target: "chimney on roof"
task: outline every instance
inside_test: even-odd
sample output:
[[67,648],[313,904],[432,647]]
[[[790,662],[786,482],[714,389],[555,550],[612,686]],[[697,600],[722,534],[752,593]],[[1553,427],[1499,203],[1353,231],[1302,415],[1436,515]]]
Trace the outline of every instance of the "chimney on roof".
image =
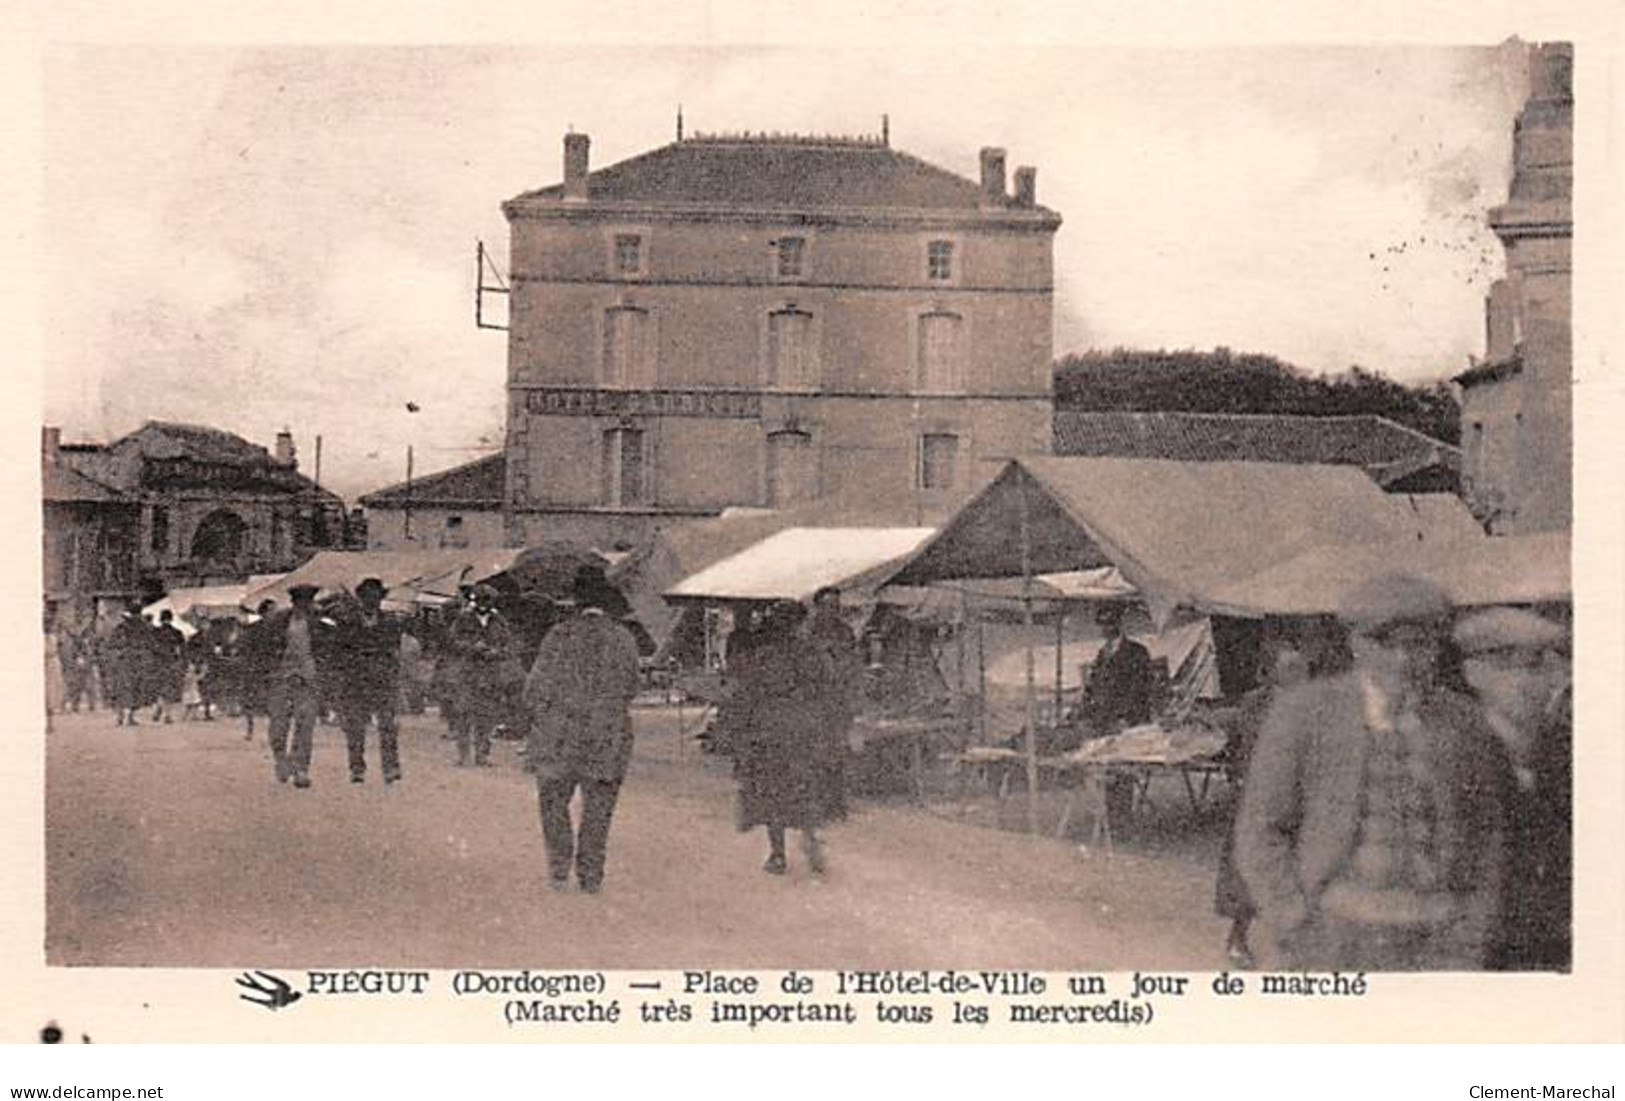
[[588,183],[590,140],[587,134],[567,133],[564,138],[564,196],[565,200],[584,201],[588,198]]
[[1006,151],[1000,148],[984,147],[980,152],[982,200],[986,203],[1001,203],[1005,198],[1005,181]]
[[1024,208],[1033,208],[1036,204],[1036,168],[1028,166],[1023,166],[1016,169],[1013,176],[1014,182],[1014,202],[1016,206]]
[[42,458],[48,463],[56,463],[59,458],[61,435],[60,427],[50,426],[43,426],[41,440],[42,450]]
[[296,465],[296,450],[291,432],[284,428],[276,435],[275,442],[274,455],[278,463],[285,465]]

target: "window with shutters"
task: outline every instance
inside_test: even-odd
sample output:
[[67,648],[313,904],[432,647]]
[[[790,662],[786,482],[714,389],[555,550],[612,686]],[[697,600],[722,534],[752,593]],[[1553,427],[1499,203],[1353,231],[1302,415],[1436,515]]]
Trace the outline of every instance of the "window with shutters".
[[651,388],[655,385],[655,363],[652,321],[648,311],[634,306],[619,306],[606,311],[604,325],[603,369],[601,383],[606,388],[628,389]]
[[917,385],[922,391],[937,393],[956,393],[965,390],[965,356],[962,317],[948,312],[933,312],[919,316],[917,338],[918,360]]
[[768,366],[766,384],[769,389],[807,390],[816,388],[818,384],[812,313],[793,307],[789,307],[770,314],[768,320]]
[[816,454],[810,434],[794,430],[773,432],[767,439],[767,506],[773,508],[789,507],[812,500],[817,494]]
[[632,507],[647,504],[645,433],[640,429],[621,427],[604,433],[602,455],[603,503],[611,507]]
[[938,433],[921,436],[920,464],[919,471],[921,488],[928,490],[950,489],[955,485],[959,442],[957,435]]

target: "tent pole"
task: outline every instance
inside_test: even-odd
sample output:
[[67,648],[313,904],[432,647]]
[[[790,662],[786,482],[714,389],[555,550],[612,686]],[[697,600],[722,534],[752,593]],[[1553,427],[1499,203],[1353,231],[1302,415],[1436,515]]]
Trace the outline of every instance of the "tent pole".
[[1053,716],[1052,722],[1059,727],[1061,721],[1062,705],[1063,658],[1065,607],[1065,602],[1056,602],[1056,647],[1054,667]]
[[986,722],[987,710],[986,700],[987,692],[985,653],[985,626],[979,615],[977,622],[977,664],[979,681],[978,685],[977,708],[977,721],[978,744],[987,745],[987,726]]
[[1025,643],[1024,651],[1025,681],[1025,715],[1027,736],[1025,740],[1026,775],[1028,792],[1028,823],[1030,833],[1036,835],[1039,831],[1038,791],[1036,678],[1033,633],[1031,538],[1024,471],[1018,471],[1017,478],[1020,544],[1022,569],[1022,600]]

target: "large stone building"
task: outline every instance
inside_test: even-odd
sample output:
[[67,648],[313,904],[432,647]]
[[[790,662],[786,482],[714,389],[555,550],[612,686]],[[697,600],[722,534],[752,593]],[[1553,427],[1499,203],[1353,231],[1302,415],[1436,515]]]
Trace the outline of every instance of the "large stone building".
[[1505,247],[1507,274],[1493,285],[1487,303],[1487,346],[1485,360],[1454,380],[1461,386],[1465,492],[1470,505],[1495,533],[1566,529],[1571,523],[1572,403],[1571,310],[1573,51],[1568,43],[1533,46],[1530,55],[1530,94],[1515,123],[1513,173],[1508,201],[1490,212],[1489,222]]
[[347,521],[342,501],[298,472],[292,437],[285,432],[278,435],[275,453],[228,432],[200,426],[153,421],[109,444],[60,444],[53,429],[47,429],[47,449],[61,465],[118,495],[119,506],[134,510],[134,568],[142,591],[241,579],[253,574],[288,571],[319,548],[345,545]]
[[853,498],[894,509],[902,523],[938,514],[967,490],[990,459],[1048,451],[1051,437],[1052,249],[1060,217],[1036,202],[1034,169],[1019,167],[1009,188],[1004,150],[982,149],[977,183],[891,148],[886,137],[854,139],[748,136],[681,137],[669,145],[592,172],[587,134],[565,136],[562,184],[519,195],[502,206],[511,229],[507,457],[504,509],[510,540],[564,535],[601,548],[637,542],[667,519],[714,514],[730,506],[776,507],[816,498]]

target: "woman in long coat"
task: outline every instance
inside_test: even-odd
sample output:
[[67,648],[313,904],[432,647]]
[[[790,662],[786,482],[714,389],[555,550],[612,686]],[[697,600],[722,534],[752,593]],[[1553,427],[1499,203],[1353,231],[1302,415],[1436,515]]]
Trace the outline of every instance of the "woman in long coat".
[[739,829],[767,826],[771,854],[764,867],[769,874],[781,875],[787,872],[786,829],[802,830],[803,848],[810,870],[821,875],[826,865],[818,828],[845,815],[842,779],[845,738],[837,719],[846,701],[825,651],[798,631],[805,612],[799,604],[786,601],[773,606],[747,648],[730,662],[732,686],[725,719],[735,753],[735,773],[739,788]]

